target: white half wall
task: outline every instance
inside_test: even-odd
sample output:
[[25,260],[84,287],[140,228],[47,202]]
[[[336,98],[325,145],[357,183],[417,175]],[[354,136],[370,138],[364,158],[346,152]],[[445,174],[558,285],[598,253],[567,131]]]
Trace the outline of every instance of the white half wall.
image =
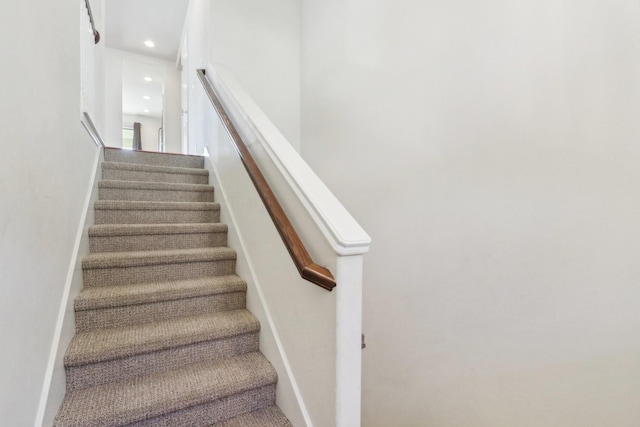
[[[211,107],[201,113],[202,122],[192,123],[209,143],[211,178],[218,191],[217,199],[222,204],[221,221],[230,224],[229,246],[239,250],[237,273],[248,282],[247,307],[261,321],[260,349],[275,367],[279,375],[277,403],[295,426],[350,427],[360,423],[362,254],[367,251],[370,239],[302,160],[297,152],[268,120],[253,101],[236,83],[225,81],[211,67],[207,75],[218,92],[227,112],[302,240],[315,261],[333,271],[336,279],[336,288],[331,292],[301,279],[274,225],[242,164],[228,135]],[[202,87],[198,96],[205,97]]]
[[635,2],[586,0],[460,1],[324,0],[302,2],[302,155],[374,239],[364,270],[364,329],[368,346],[363,352],[363,426],[517,427],[636,427],[640,418],[640,312],[639,308],[640,200],[640,9]]
[[0,139],[2,153],[0,157],[0,335],[0,421],[7,426],[33,426],[36,420],[56,324],[70,265],[94,158],[98,149],[86,133],[80,122],[79,2],[55,2],[37,0],[30,2],[0,2],[0,53],[8,62],[2,73],[4,83],[0,100]]

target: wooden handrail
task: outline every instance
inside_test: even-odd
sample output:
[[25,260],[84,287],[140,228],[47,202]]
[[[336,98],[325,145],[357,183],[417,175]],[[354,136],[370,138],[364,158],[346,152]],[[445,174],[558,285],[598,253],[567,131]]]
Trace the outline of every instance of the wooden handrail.
[[330,291],[336,286],[336,282],[332,274],[329,270],[314,263],[297,233],[288,218],[241,137],[226,112],[218,96],[205,75],[205,70],[198,69],[197,74],[208,96],[233,142],[242,162],[252,181],[288,251],[302,278]]
[[96,28],[95,23],[90,4],[89,0],[85,0],[85,3],[86,7],[89,17],[92,29],[94,36],[94,44],[98,44],[101,38],[100,34]]

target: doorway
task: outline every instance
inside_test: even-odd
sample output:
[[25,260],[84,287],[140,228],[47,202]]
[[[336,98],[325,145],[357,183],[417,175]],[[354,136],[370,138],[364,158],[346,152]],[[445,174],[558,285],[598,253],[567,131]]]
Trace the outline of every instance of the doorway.
[[164,66],[131,57],[122,60],[122,110],[123,148],[131,148],[132,131],[135,122],[141,124],[140,130],[141,149],[145,151],[167,151],[164,142],[163,115],[164,107]]

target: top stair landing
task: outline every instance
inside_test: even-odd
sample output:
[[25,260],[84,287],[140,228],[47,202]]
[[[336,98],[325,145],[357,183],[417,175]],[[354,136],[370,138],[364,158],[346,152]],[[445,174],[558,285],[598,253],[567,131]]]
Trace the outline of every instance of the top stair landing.
[[143,151],[129,150],[114,148],[105,148],[105,162],[133,163],[160,166],[188,168],[198,168],[202,169],[204,166],[204,158],[201,156],[186,155]]

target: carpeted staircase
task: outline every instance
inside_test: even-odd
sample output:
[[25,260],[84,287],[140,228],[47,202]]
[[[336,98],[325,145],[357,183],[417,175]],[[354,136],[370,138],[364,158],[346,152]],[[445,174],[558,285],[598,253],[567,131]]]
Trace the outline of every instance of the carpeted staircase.
[[236,251],[226,247],[227,226],[219,223],[219,205],[213,202],[214,190],[209,183],[202,157],[106,149],[98,200],[95,204],[95,225],[89,229],[90,253],[83,261],[84,288],[75,301],[76,333],[66,352],[67,393],[54,422],[55,427],[159,426],[166,427],[251,426],[274,427],[292,426],[275,404],[276,371],[258,350],[259,321],[245,308],[246,283],[235,274]]

